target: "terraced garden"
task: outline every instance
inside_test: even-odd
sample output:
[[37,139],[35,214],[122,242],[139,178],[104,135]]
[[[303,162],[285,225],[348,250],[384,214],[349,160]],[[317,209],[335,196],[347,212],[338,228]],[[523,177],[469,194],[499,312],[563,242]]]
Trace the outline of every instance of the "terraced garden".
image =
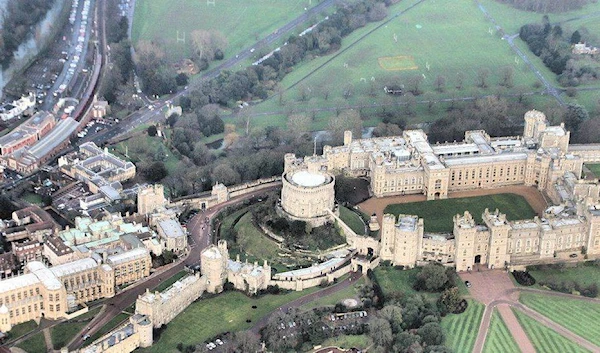
[[589,351],[580,347],[575,343],[547,327],[539,323],[525,314],[518,310],[514,310],[516,316],[520,324],[523,328],[538,353],[555,353],[559,352],[564,353],[578,353],[589,352]]
[[484,346],[483,353],[496,353],[519,352],[518,346],[511,334],[508,328],[502,319],[498,311],[495,309],[492,315],[489,329]]
[[519,300],[525,305],[545,316],[576,334],[584,338],[597,345],[600,345],[600,325],[598,325],[600,314],[600,304],[595,304],[582,300],[554,297],[530,293],[522,293]]
[[441,322],[441,325],[446,335],[446,340],[445,345],[453,349],[454,352],[471,352],[473,349],[484,310],[484,305],[473,300],[469,300],[469,305],[466,311],[461,314],[450,314],[443,318]]

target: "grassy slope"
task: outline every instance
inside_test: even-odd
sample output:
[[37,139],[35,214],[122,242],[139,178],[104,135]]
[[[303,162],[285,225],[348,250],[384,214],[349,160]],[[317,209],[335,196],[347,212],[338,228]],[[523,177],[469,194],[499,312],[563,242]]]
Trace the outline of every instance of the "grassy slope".
[[340,219],[350,227],[356,234],[361,235],[365,235],[365,225],[361,217],[357,214],[351,210],[345,207],[341,206],[339,207],[340,213]]
[[125,313],[120,313],[111,320],[97,332],[93,335],[91,337],[87,342],[91,343],[105,334],[111,331],[125,320],[129,318],[131,316]]
[[585,166],[597,177],[600,177],[600,164],[587,164],[586,162]]
[[[226,56],[238,52],[257,40],[266,36],[304,12],[304,7],[308,6],[308,2],[301,0],[278,1],[274,0],[255,0],[250,2],[231,0],[216,0],[215,6],[207,6],[206,1],[192,0],[137,0],[135,9],[132,32],[132,37],[134,44],[141,40],[156,40],[164,43],[168,52],[178,53],[178,56],[189,55],[191,44],[191,33],[195,30],[212,30],[222,32],[226,37],[229,44],[225,52]],[[177,31],[180,31],[180,38],[185,31],[185,43],[177,43]]]
[[64,322],[56,326],[52,327],[50,331],[51,333],[52,341],[54,349],[60,349],[66,346],[70,340],[74,338],[88,323],[88,320],[83,322]]
[[574,333],[584,338],[597,345],[600,345],[600,326],[597,324],[600,317],[600,304],[594,304],[579,300],[574,299],[560,298],[530,293],[522,293],[519,299],[522,303],[568,329]]
[[536,349],[538,353],[554,353],[558,352],[565,353],[572,353],[589,352],[573,342],[557,333],[551,329],[530,318],[518,310],[514,310],[516,317],[530,339],[533,345]]
[[[246,323],[247,318],[255,322],[279,306],[317,290],[313,288],[300,292],[293,292],[283,295],[266,295],[257,299],[249,298],[240,292],[227,292],[209,299],[202,299],[192,304],[183,312],[170,322],[158,341],[150,348],[141,350],[142,352],[177,353],[176,345],[181,342],[185,345],[198,344],[220,333],[227,331],[233,332],[251,327],[254,323]],[[257,305],[257,309],[252,309],[253,305]]]
[[180,271],[171,277],[161,282],[153,291],[163,291],[166,289],[178,280],[184,277],[189,272],[185,271]]
[[29,353],[46,353],[47,349],[44,338],[43,333],[39,332],[26,340],[18,344],[17,347],[21,348],[25,350]]
[[471,352],[473,348],[483,313],[484,305],[472,300],[469,300],[469,306],[465,312],[461,314],[450,314],[443,318],[441,324],[445,334],[446,334],[446,340],[445,345],[452,348],[456,352]]
[[278,257],[278,244],[266,237],[252,222],[252,216],[250,213],[246,213],[233,228],[238,232],[237,243],[241,250],[243,250],[245,254],[258,258],[270,261]]
[[343,335],[331,338],[326,339],[321,345],[323,347],[333,346],[347,349],[354,348],[365,349],[373,344],[372,340],[366,335]]
[[390,205],[384,209],[384,213],[401,214],[415,214],[425,219],[425,232],[451,232],[453,227],[453,220],[454,215],[463,213],[466,209],[472,214],[478,224],[482,224],[481,215],[486,208],[493,212],[497,207],[501,212],[506,214],[509,220],[516,220],[533,218],[536,214],[533,210],[522,196],[514,194],[499,194],[495,195],[490,195],[466,198],[449,199]]
[[572,268],[566,268],[561,270],[557,269],[550,269],[530,271],[531,275],[538,281],[548,281],[552,280],[557,282],[569,280],[575,281],[584,286],[588,286],[595,283],[600,287],[600,267],[596,266],[587,266],[582,265]]
[[10,339],[19,337],[24,335],[28,333],[38,327],[37,323],[35,321],[31,320],[14,326],[12,328],[9,332],[8,335]]
[[493,311],[491,319],[490,326],[483,349],[483,353],[496,353],[515,352],[519,352],[519,348],[503,320],[496,309]]

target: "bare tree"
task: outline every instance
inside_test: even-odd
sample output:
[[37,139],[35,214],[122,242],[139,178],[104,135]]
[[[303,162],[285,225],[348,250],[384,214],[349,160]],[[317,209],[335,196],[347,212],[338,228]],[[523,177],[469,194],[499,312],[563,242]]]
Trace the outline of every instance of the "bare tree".
[[434,85],[436,90],[441,93],[445,91],[446,87],[446,77],[442,75],[437,75],[436,80],[435,78]]
[[511,66],[503,66],[500,73],[501,78],[500,85],[508,88],[512,88],[514,85],[514,68]]
[[487,80],[488,80],[490,74],[490,70],[487,68],[482,68],[477,71],[476,83],[478,87],[483,88],[487,88],[488,86]]

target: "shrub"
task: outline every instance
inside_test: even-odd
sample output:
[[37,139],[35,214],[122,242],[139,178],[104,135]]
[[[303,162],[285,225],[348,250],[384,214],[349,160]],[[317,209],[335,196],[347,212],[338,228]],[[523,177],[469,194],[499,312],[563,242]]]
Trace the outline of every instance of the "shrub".
[[520,285],[527,286],[531,286],[535,284],[536,282],[535,278],[528,272],[526,271],[513,271],[512,274],[515,279]]

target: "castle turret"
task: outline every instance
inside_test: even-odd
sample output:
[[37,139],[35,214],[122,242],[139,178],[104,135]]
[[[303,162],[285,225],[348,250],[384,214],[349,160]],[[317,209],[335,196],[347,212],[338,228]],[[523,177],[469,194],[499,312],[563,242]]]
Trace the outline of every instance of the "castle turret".
[[507,222],[505,214],[500,213],[498,209],[493,213],[490,213],[488,209],[486,208],[482,216],[484,222],[490,231],[489,247],[487,263],[490,268],[504,268],[510,261],[510,256],[508,253],[508,241],[510,230],[510,226]]
[[349,146],[352,142],[352,131],[348,130],[347,129],[344,133],[344,146]]
[[204,250],[201,255],[201,273],[207,280],[207,291],[211,293],[218,293],[223,290],[223,286],[227,279],[227,273],[228,253],[226,241],[220,240],[217,246],[212,245]]
[[395,245],[395,232],[394,228],[396,220],[395,216],[391,214],[384,214],[383,217],[381,231],[381,246],[380,255],[382,260],[387,261],[392,261]]
[[455,248],[456,270],[460,272],[470,270],[473,268],[474,260],[474,249],[476,230],[474,219],[468,211],[465,211],[462,216],[459,214],[455,215],[453,219],[454,225],[453,233],[455,238]]
[[133,315],[135,316],[130,317],[130,321],[133,325],[134,331],[138,333],[139,341],[139,346],[142,348],[146,348],[151,346],[153,342],[153,326],[151,321],[145,316],[137,315]]

